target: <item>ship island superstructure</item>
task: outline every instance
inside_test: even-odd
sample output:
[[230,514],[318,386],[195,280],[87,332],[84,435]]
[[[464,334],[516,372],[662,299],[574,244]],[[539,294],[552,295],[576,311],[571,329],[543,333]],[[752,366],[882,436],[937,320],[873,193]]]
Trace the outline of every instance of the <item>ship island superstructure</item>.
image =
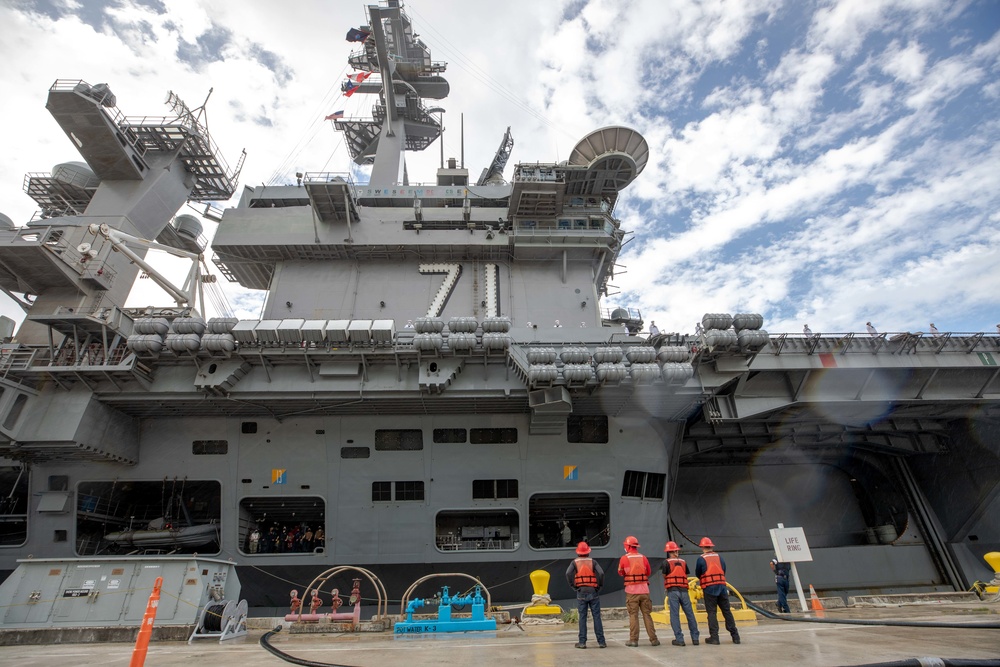
[[[731,570],[745,571],[746,590],[768,590],[769,527],[803,525],[820,566],[810,581],[829,590],[963,588],[979,574],[981,554],[999,547],[997,462],[1000,457],[1000,338],[983,334],[769,335],[759,314],[706,314],[703,334],[646,334],[638,309],[603,306],[626,235],[614,213],[621,194],[646,166],[651,148],[635,129],[610,125],[586,135],[564,162],[520,162],[502,178],[514,142],[508,129],[495,158],[475,183],[455,159],[440,167],[433,183],[410,183],[404,153],[427,148],[442,136],[441,115],[423,101],[447,98],[446,64],[434,61],[398,1],[372,5],[352,67],[369,75],[356,92],[375,96],[372,119],[336,119],[354,162],[372,167],[367,184],[352,173],[303,172],[293,184],[244,187],[237,204],[218,215],[212,262],[225,279],[267,293],[260,320],[205,316],[203,291],[211,283],[199,220],[177,213],[186,202],[227,201],[235,192],[242,160],[229,168],[198,114],[172,95],[172,116],[125,117],[107,85],[60,79],[50,88],[47,107],[85,160],[26,177],[25,189],[42,210],[29,224],[0,230],[0,285],[28,314],[0,357],[0,570],[29,554],[66,558],[111,553],[195,553],[234,560],[251,607],[280,607],[290,586],[336,564],[370,567],[395,591],[429,571],[471,571],[502,601],[529,596],[528,571],[550,569],[555,599],[571,596],[560,575],[580,540],[612,571],[625,535],[637,535],[653,557],[667,538],[691,544],[707,533],[725,550]],[[193,270],[179,288],[143,262],[150,248],[190,258]],[[123,305],[141,270],[162,285],[173,304],[139,309]],[[961,491],[942,492],[947,480],[961,480]]]

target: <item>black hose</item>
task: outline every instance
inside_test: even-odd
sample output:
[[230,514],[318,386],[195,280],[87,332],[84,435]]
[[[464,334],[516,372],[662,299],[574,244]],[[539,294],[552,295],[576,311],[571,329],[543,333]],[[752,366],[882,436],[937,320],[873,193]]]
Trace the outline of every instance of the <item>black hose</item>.
[[269,643],[269,638],[281,631],[281,626],[277,626],[274,630],[268,632],[261,636],[259,642],[262,647],[273,655],[286,662],[305,667],[352,667],[338,663],[328,663],[308,660],[297,658],[278,649]]
[[774,614],[748,601],[743,600],[748,607],[770,619],[792,622],[800,622],[873,626],[914,627],[926,627],[960,629],[1000,629],[1000,622],[982,623],[954,623],[923,621],[866,620],[860,619],[828,619]]
[[996,667],[1000,666],[1000,659],[959,659],[928,657],[922,658],[913,658],[896,661],[880,663],[870,663],[854,667]]

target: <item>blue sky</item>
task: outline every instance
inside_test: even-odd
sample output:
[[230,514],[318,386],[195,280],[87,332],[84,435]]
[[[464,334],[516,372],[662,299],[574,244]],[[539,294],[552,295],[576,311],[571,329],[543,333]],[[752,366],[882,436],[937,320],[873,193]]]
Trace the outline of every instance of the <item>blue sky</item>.
[[[502,13],[489,4],[450,0],[412,0],[405,6],[435,59],[446,61],[453,93],[446,101],[445,157],[461,156],[460,114],[465,118],[464,162],[475,175],[488,164],[508,124],[516,141],[510,163],[564,160],[578,140],[597,127],[619,124],[637,128],[651,145],[650,163],[620,201],[617,214],[634,235],[619,261],[614,294],[605,304],[635,307],[663,330],[689,332],[705,312],[761,312],[770,331],[858,331],[870,320],[883,331],[926,331],[931,320],[943,331],[994,331],[1000,316],[1000,2],[862,0],[831,2],[744,0],[737,2],[636,1],[506,2]],[[161,114],[167,89],[196,105],[214,88],[207,115],[213,137],[231,163],[247,148],[243,183],[286,181],[297,171],[348,170],[347,152],[324,115],[343,108],[349,117],[367,115],[371,99],[339,96],[350,46],[342,36],[364,21],[363,2],[208,2],[10,0],[0,3],[3,116],[9,131],[0,171],[0,210],[23,225],[35,205],[21,190],[23,176],[78,157],[43,107],[47,89],[57,77],[109,83],[127,115]],[[441,150],[436,146],[408,159],[411,181],[431,181]],[[243,317],[257,317],[261,295],[230,287],[229,296]],[[130,304],[169,303],[154,293],[135,292]],[[16,308],[4,303],[0,312],[15,316]]]

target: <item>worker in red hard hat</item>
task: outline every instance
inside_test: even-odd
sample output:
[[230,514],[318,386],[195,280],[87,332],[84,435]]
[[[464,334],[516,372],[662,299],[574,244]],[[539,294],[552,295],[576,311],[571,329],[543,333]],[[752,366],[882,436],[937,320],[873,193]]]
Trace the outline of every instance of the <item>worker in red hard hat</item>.
[[651,616],[652,605],[649,593],[648,580],[651,573],[651,568],[647,558],[638,552],[639,542],[634,536],[629,536],[624,540],[625,555],[620,558],[618,572],[625,579],[626,606],[629,616],[629,640],[625,645],[631,647],[637,647],[639,631],[638,615],[641,612],[648,637],[652,646],[658,646],[659,643]]
[[579,625],[578,642],[574,647],[585,650],[587,639],[587,615],[589,610],[594,618],[594,631],[599,648],[606,648],[606,644],[601,615],[599,591],[603,587],[604,579],[604,572],[599,563],[590,557],[591,547],[585,542],[579,542],[576,550],[577,558],[572,561],[566,572],[566,578],[568,582],[577,592],[578,613]]
[[668,541],[664,547],[668,557],[660,567],[664,577],[666,604],[669,608],[671,628],[675,637],[671,644],[678,646],[685,646],[684,638],[679,615],[682,608],[687,621],[692,643],[698,645],[700,635],[689,592],[688,580],[689,572],[687,562],[679,556],[680,547],[673,541]]
[[721,610],[725,623],[726,630],[730,632],[734,644],[740,644],[740,636],[731,610],[725,574],[726,566],[721,556],[714,551],[714,545],[711,539],[704,536],[699,543],[703,553],[696,562],[695,574],[699,579],[703,592],[710,635],[705,644],[720,645],[718,617],[717,610]]

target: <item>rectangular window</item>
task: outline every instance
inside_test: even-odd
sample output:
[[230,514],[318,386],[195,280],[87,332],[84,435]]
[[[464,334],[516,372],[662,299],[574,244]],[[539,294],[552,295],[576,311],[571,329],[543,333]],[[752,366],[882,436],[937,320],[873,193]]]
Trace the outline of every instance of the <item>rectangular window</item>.
[[630,497],[648,500],[663,500],[664,496],[666,474],[660,473],[626,470],[623,482],[621,497]]
[[239,504],[239,550],[245,554],[301,554],[325,551],[325,500],[318,496],[282,496],[278,497],[243,497]]
[[512,550],[520,547],[519,528],[519,516],[512,508],[485,510],[455,510],[439,512],[436,517],[435,528],[437,548],[442,551],[500,550]]
[[195,455],[223,455],[228,453],[228,440],[197,440],[192,442],[192,453]]
[[347,446],[341,448],[341,459],[366,459],[370,457],[370,447],[353,447]]
[[487,499],[518,498],[518,479],[500,479],[496,480],[488,479],[486,480],[473,480],[473,499]]
[[423,449],[422,433],[421,429],[386,429],[384,430],[375,430],[375,447],[376,451],[417,451]]
[[252,434],[257,433],[257,422],[241,422],[241,432],[244,434]]
[[604,415],[592,416],[580,416],[570,415],[567,419],[567,438],[569,443],[608,443],[609,437],[608,417]]
[[433,429],[433,443],[467,443],[467,430],[459,428],[450,428],[448,429]]
[[397,481],[395,484],[395,497],[396,501],[424,501],[424,481]]
[[607,545],[610,531],[610,496],[606,493],[584,493],[545,493],[532,495],[529,500],[528,530],[529,529],[529,546],[538,549],[561,548],[572,546],[585,540],[592,547]]
[[392,500],[392,483],[387,481],[377,481],[372,483],[372,502],[388,502]]
[[474,428],[470,430],[470,442],[473,444],[512,444],[517,442],[517,428]]

